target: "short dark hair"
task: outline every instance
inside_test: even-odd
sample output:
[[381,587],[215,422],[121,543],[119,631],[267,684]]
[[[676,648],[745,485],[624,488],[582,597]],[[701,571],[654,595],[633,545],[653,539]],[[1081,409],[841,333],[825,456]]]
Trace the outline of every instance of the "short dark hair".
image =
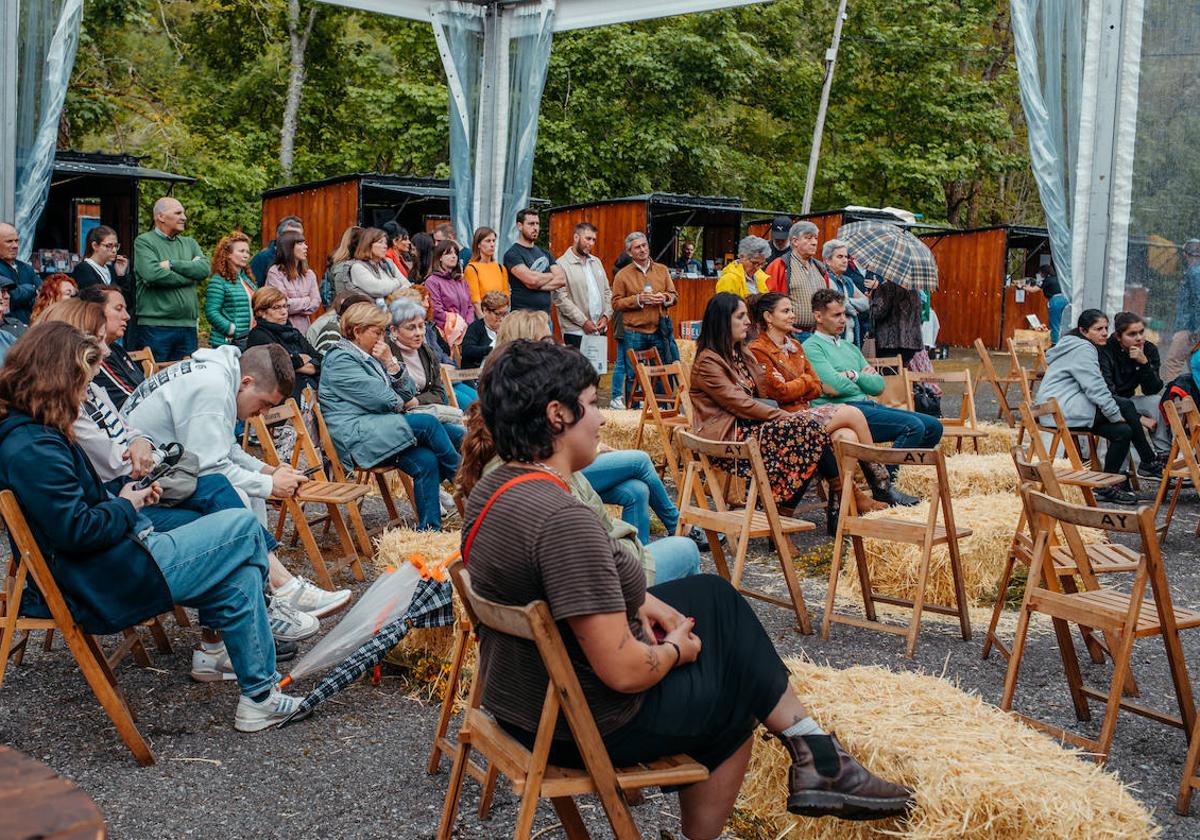
[[1086,309],[1078,316],[1075,329],[1071,330],[1069,334],[1082,338],[1084,333],[1101,320],[1107,321],[1109,317],[1101,310],[1092,308]]
[[[490,355],[479,381],[479,399],[484,421],[495,443],[497,454],[506,461],[536,462],[553,454],[554,440],[583,416],[584,408],[579,397],[587,387],[598,385],[599,378],[592,364],[575,348],[544,341],[516,340]],[[574,416],[573,422],[556,427],[546,418],[546,406],[553,401],[561,402]]]
[[574,226],[574,233],[578,233],[587,231],[594,232],[598,232],[598,227],[587,221],[581,221]]
[[516,212],[516,224],[521,225],[527,216],[531,215],[538,216],[537,211],[531,208],[524,208]]
[[840,292],[836,290],[827,288],[821,288],[814,292],[811,300],[811,304],[813,312],[824,311],[831,303],[845,303],[845,296]]
[[290,354],[279,344],[252,346],[240,355],[240,368],[243,375],[253,377],[257,388],[261,391],[273,390],[285,397],[292,394],[295,387],[295,373]]
[[774,310],[781,301],[789,299],[787,295],[776,292],[769,292],[754,296],[747,301],[751,309],[753,320],[761,329],[766,330],[766,315]]
[[79,290],[77,297],[82,301],[92,303],[97,303],[103,306],[107,306],[109,298],[113,295],[119,295],[123,296],[121,289],[113,285],[107,284],[97,283]]
[[1145,323],[1144,317],[1134,312],[1123,311],[1116,314],[1113,320],[1113,331],[1115,335],[1119,336],[1124,334],[1130,327],[1140,323]]
[[101,224],[89,230],[85,240],[84,257],[90,257],[102,241],[109,236],[116,236],[116,232],[113,228]]
[[726,360],[732,359],[735,351],[740,351],[739,343],[733,341],[731,329],[731,320],[738,307],[745,305],[745,301],[738,295],[727,292],[721,292],[714,295],[707,303],[702,321],[700,334],[697,341],[697,352],[707,349],[713,351]]

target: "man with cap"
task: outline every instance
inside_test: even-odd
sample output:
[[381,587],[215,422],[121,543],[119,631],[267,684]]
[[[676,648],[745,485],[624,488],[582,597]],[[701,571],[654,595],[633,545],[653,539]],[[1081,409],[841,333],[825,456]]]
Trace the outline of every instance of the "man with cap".
[[9,282],[9,313],[22,323],[28,323],[35,298],[41,285],[41,280],[30,264],[18,259],[19,236],[17,230],[11,223],[0,222],[0,278],[6,278]]
[[784,215],[780,215],[773,218],[769,234],[771,252],[767,260],[768,264],[790,252],[789,234],[792,224],[791,217]]

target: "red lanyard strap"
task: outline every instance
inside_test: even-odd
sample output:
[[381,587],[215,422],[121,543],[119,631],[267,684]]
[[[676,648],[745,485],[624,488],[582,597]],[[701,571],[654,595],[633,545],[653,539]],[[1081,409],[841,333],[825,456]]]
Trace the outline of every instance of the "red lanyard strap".
[[551,481],[558,485],[565,491],[570,493],[569,488],[561,479],[540,471],[530,471],[523,474],[509,479],[496,490],[485,504],[471,529],[465,542],[461,553],[464,564],[469,563],[468,557],[470,549],[474,541],[481,524],[492,506],[503,493],[512,487],[524,482],[535,480],[546,480]]

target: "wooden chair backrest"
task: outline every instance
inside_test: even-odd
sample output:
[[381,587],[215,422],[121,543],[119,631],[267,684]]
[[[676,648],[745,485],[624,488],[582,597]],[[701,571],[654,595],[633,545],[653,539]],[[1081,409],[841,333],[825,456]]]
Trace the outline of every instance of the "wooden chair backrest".
[[997,384],[1000,380],[994,365],[990,352],[981,338],[975,338],[973,345],[979,358],[981,364],[979,379]]
[[1030,380],[1029,371],[1021,364],[1016,342],[1010,337],[1008,341],[1010,360],[1010,370],[1012,377],[1018,384],[1021,391],[1022,401],[1029,404],[1033,404],[1032,386]]
[[[1021,448],[1014,446],[1010,450],[1018,475],[1020,487],[1043,493],[1056,500],[1065,501],[1063,491],[1051,462],[1027,460]],[[1060,523],[1060,527],[1073,557],[1077,558],[1077,562],[1088,563],[1088,556],[1082,538],[1074,524],[1065,521]],[[1019,490],[1024,512],[1022,522],[1027,528],[1031,547],[1035,544],[1037,535],[1037,526],[1028,507],[1026,494]],[[1052,545],[1055,540],[1055,532],[1052,532],[1050,538]],[[1027,559],[1032,563],[1032,555]]]
[[447,395],[447,404],[456,408],[461,408],[454,390],[454,384],[479,379],[481,368],[467,369],[462,369],[443,363],[440,368],[442,382]]
[[145,348],[140,350],[129,351],[128,355],[131,360],[139,363],[142,368],[145,377],[151,377],[157,370],[157,363],[150,349]]
[[[884,390],[875,398],[878,403],[894,408],[907,409],[912,395],[906,395],[906,385],[904,364],[901,356],[866,358],[867,363],[874,366],[883,377],[885,382]],[[887,373],[890,369],[893,373]]]
[[[940,449],[903,449],[879,447],[835,439],[834,448],[841,476],[854,476],[859,461],[931,469],[936,473],[936,487],[931,496],[926,525],[931,529],[936,525],[940,508],[947,533],[956,533],[944,455]],[[860,516],[853,493],[843,493],[842,498],[841,516]]]
[[[473,588],[467,565],[459,558],[449,568],[454,585],[474,626],[484,626],[496,632],[533,642],[537,648],[548,677],[547,691],[532,753],[533,761],[540,755],[543,767],[560,711],[565,716],[579,752],[598,790],[617,790],[617,778],[555,621],[545,600],[538,600],[521,607],[501,604],[478,595]],[[470,708],[479,708],[481,692],[471,691]],[[535,767],[530,776],[542,778]]]
[[1162,405],[1172,436],[1172,442],[1168,458],[1168,463],[1175,466],[1181,458],[1193,476],[1200,476],[1200,465],[1197,460],[1196,448],[1200,441],[1200,411],[1191,397],[1185,397],[1180,400],[1164,400]]
[[[682,387],[686,387],[686,381],[683,377],[681,368],[676,361],[669,366],[663,363],[657,348],[652,347],[641,351],[628,350],[630,366],[634,374],[635,387],[631,399],[635,399],[640,395],[654,393],[656,401],[667,410],[677,409],[678,405],[677,391]],[[650,371],[649,380],[654,387],[647,391],[640,372],[644,367]],[[664,372],[666,367],[673,367],[671,375]],[[680,378],[672,380],[672,376]]]
[[948,418],[949,424],[977,430],[978,425],[975,408],[975,395],[970,371],[940,372],[923,372],[904,370],[907,407],[908,411],[915,411],[913,388],[914,383],[930,383],[940,385],[961,385],[963,392],[958,418]]
[[[751,437],[743,441],[717,441],[706,439],[680,428],[675,437],[688,462],[683,487],[679,494],[681,508],[690,506],[693,501],[700,510],[730,511],[727,501],[731,478],[736,475],[738,462],[746,461],[750,475],[745,495],[745,509],[748,526],[753,511],[760,506],[770,521],[775,522],[779,514],[757,441]],[[711,461],[714,457],[733,461],[730,469],[719,468]]]
[[317,395],[310,386],[305,388],[303,396],[312,411],[317,431],[319,448],[329,462],[332,480],[341,483],[348,482],[348,473],[342,465],[322,414]]
[[308,466],[302,471],[311,478],[318,481],[327,481],[320,456],[306,427],[299,407],[294,398],[289,398],[283,404],[272,408],[251,420],[264,456],[264,461],[274,467],[282,463],[270,433],[271,427],[285,425],[295,430],[296,440],[289,462],[294,469],[299,469],[300,457],[304,457]]
[[[1072,469],[1081,470],[1085,468],[1080,454],[1055,398],[1050,398],[1046,401],[1036,406],[1024,402],[1019,408],[1022,422],[1030,441],[1030,448],[1025,454],[1026,460],[1053,461],[1061,445]],[[1053,427],[1040,425],[1038,421],[1043,417],[1051,417],[1055,423]],[[1043,432],[1051,433],[1050,446],[1044,444],[1040,435]]]
[[664,412],[669,416],[678,415],[681,404],[681,394],[687,389],[687,381],[679,361],[664,365],[639,365],[636,369],[636,374],[641,383],[643,391],[649,392],[654,390],[655,384],[660,384],[664,387],[658,399],[647,401],[647,407],[656,418],[661,419]]
[[[55,622],[62,626],[74,624],[74,618],[30,529],[27,521],[14,493],[10,490],[2,490],[0,494],[0,517],[9,533],[19,556],[19,562],[15,557],[10,563],[10,571],[15,582],[21,581],[21,570],[33,580],[41,594]],[[20,604],[16,600],[11,604],[6,604],[6,609],[19,610]],[[11,565],[17,565],[20,569],[12,570]]]

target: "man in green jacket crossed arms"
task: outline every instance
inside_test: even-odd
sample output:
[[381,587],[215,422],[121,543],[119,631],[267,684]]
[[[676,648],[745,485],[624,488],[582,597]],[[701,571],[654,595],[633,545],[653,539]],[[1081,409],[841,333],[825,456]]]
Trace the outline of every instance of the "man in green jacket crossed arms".
[[162,197],[154,205],[154,228],[136,238],[133,246],[138,334],[142,345],[151,350],[157,362],[175,361],[191,355],[198,347],[198,302],[196,285],[210,277],[210,262],[193,238],[181,235],[186,225],[186,216],[182,204],[174,198]]
[[[832,289],[819,289],[812,295],[812,306],[817,329],[803,344],[804,352],[817,375],[835,394],[813,399],[813,404],[832,402],[850,404],[862,410],[875,442],[891,442],[898,448],[916,448],[931,449],[939,443],[944,428],[938,419],[926,415],[881,405],[871,399],[884,391],[884,378],[865,359],[858,347],[842,338],[846,323],[845,300],[841,293]],[[878,499],[895,505],[895,499]],[[888,468],[894,474],[896,466]]]

